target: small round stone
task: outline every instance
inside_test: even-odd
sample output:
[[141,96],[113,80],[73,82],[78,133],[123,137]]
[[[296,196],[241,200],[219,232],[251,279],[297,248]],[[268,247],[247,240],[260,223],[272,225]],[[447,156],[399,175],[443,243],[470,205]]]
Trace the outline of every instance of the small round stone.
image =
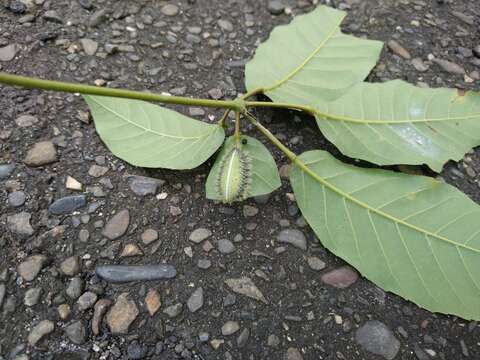
[[161,9],[162,14],[166,15],[167,16],[174,16],[178,14],[179,12],[179,7],[173,4],[168,4],[164,6]]
[[23,205],[25,203],[26,199],[25,193],[21,191],[14,191],[8,195],[8,199],[9,205],[13,206],[14,207],[19,207]]
[[156,230],[152,229],[147,229],[142,233],[141,238],[142,242],[146,245],[147,245],[157,240],[158,238],[158,233]]

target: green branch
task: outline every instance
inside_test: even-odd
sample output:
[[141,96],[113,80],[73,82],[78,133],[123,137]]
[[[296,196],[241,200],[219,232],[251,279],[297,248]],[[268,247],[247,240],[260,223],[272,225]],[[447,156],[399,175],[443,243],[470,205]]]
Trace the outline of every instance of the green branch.
[[15,75],[0,72],[0,83],[28,88],[34,88],[55,91],[86,94],[91,95],[106,96],[160,102],[168,104],[174,104],[190,106],[219,107],[241,112],[244,108],[243,102],[238,100],[228,101],[190,98],[157,94],[145,92],[120,89],[106,88],[65,82],[46,80]]

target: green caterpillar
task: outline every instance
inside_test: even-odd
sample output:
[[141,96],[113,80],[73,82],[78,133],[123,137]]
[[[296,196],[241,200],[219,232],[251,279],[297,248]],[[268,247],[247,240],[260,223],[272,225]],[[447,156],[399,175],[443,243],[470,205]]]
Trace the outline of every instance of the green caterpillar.
[[248,197],[252,176],[252,160],[250,155],[247,150],[242,149],[242,144],[237,144],[227,153],[222,158],[220,164],[220,169],[217,176],[216,183],[216,192],[221,201],[225,203],[230,203],[243,200]]

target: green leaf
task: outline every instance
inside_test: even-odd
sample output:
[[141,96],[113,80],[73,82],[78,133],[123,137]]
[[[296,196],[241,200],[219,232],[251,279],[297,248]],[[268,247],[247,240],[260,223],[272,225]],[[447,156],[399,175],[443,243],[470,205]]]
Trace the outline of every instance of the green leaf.
[[462,93],[454,89],[441,88],[437,89],[419,88],[399,80],[382,83],[361,83],[356,85],[346,94],[332,103],[322,102],[317,103],[317,123],[323,134],[347,156],[363,159],[381,165],[404,164],[426,164],[438,173],[449,159],[460,160],[470,148],[480,144],[480,94],[471,92]]
[[95,96],[84,96],[91,111],[98,134],[109,149],[118,157],[133,165],[153,168],[190,169],[198,166],[207,160],[222,144],[225,136],[223,128],[218,125],[208,124],[192,119],[174,111],[142,101],[111,97]]
[[[242,146],[244,150],[248,152],[251,159],[251,171],[252,175],[251,182],[249,189],[249,197],[264,195],[272,192],[281,186],[281,182],[275,161],[267,148],[261,142],[254,138],[242,135],[241,139],[248,142]],[[224,155],[229,153],[235,145],[235,138],[232,136],[227,139],[217,157],[207,179],[206,188],[206,195],[208,199],[216,200],[220,199],[216,189],[216,181],[219,177],[220,165],[221,160]]]
[[480,319],[480,225],[480,207],[455,188],[429,177],[415,176],[381,170],[360,168],[344,164],[323,151],[308,151],[297,159],[302,163],[292,167],[290,178],[297,202],[304,216],[324,245],[334,253],[353,265],[366,277],[384,289],[397,294],[431,311],[454,314],[467,319]]
[[362,39],[343,34],[339,26],[347,13],[324,6],[318,6],[315,10],[308,14],[296,17],[289,25],[276,27],[272,32],[269,39],[259,46],[254,57],[246,66],[246,88],[250,91],[259,88],[275,102],[296,102],[300,101],[305,105],[315,105],[318,99],[331,100],[338,98],[352,85],[364,80],[378,60],[383,44],[382,42]]

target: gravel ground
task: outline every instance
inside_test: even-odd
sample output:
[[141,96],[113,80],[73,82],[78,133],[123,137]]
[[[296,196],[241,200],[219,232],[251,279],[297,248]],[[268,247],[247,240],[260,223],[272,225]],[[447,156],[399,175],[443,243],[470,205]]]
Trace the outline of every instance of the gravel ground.
[[[0,86],[0,359],[288,359],[480,359],[479,326],[455,317],[431,313],[376,287],[322,247],[301,216],[285,176],[287,159],[272,148],[283,177],[283,187],[273,194],[228,207],[206,200],[204,186],[211,162],[194,170],[180,172],[134,168],[111,155],[96,134],[85,104],[78,96]],[[0,70],[45,78],[209,98],[234,98],[243,91],[243,66],[274,26],[289,22],[292,16],[313,10],[311,1],[183,0],[175,1],[121,0],[3,0],[0,6]],[[331,0],[326,4],[350,11],[343,31],[389,43],[369,80],[403,79],[421,86],[446,86],[480,90],[479,3],[467,0]],[[321,137],[311,119],[286,112],[259,111],[259,118],[297,153],[313,148],[336,150]],[[177,270],[171,279],[117,284],[96,277],[94,267],[104,264],[144,265],[168,263]],[[480,153],[475,149],[459,163],[449,163],[441,176],[479,202]],[[208,122],[219,118],[220,110],[177,108],[184,113]]]

